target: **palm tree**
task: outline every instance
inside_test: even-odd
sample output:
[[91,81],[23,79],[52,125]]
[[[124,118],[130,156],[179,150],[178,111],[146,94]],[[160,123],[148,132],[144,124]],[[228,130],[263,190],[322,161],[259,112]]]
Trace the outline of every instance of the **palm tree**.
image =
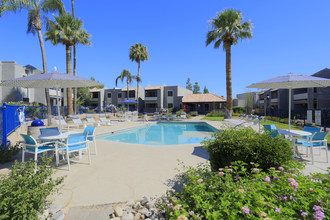
[[[56,22],[50,21],[48,30],[45,34],[46,36],[46,40],[50,40],[52,44],[56,45],[60,43],[65,45],[66,53],[66,64],[67,74],[72,74],[71,50],[71,47],[75,44],[91,45],[90,38],[90,34],[87,33],[86,30],[82,29],[83,23],[79,18],[75,19],[72,15],[67,13],[64,13],[58,16],[54,16]],[[67,88],[67,114],[73,114],[72,101],[72,88]]]
[[[140,43],[136,43],[135,45],[130,47],[129,54],[129,58],[132,62],[134,61],[138,63],[138,75],[136,76],[140,77],[140,65],[141,61],[146,61],[149,59],[149,55],[147,51],[147,47],[144,46]],[[139,112],[139,81],[137,81],[137,109]]]
[[[73,75],[76,76],[76,44],[74,44],[73,47]],[[77,110],[77,90],[75,87],[73,90],[74,95],[73,104],[73,109],[76,114]],[[74,0],[71,0],[72,10],[72,15],[74,19],[75,17]]]
[[213,30],[209,30],[207,34],[206,45],[207,47],[210,43],[214,42],[214,48],[218,48],[223,42],[223,48],[226,52],[226,85],[227,101],[227,105],[226,118],[231,118],[232,114],[232,90],[231,67],[231,46],[237,44],[239,39],[252,39],[252,23],[248,22],[243,22],[242,13],[234,9],[224,9],[221,13],[217,13],[217,16],[210,21],[209,21]]
[[124,82],[125,77],[126,78],[127,88],[126,86],[127,90],[127,101],[129,98],[129,83],[130,85],[133,81],[134,80],[138,81],[136,82],[141,82],[141,81],[140,77],[135,75],[131,75],[131,74],[128,70],[124,69],[121,73],[116,79],[116,88],[118,84],[118,81],[120,78],[121,82]]
[[[1,2],[0,17],[4,11],[12,12],[16,12],[24,9],[28,11],[28,26],[27,33],[32,33],[34,36],[37,31],[41,50],[43,67],[43,72],[47,72],[47,66],[45,50],[43,38],[41,31],[43,26],[43,20],[47,22],[46,14],[54,12],[59,12],[61,13],[65,11],[64,5],[61,0],[46,0],[40,1],[34,0],[2,0]],[[45,89],[45,93],[47,106],[48,121],[48,125],[52,124],[51,123],[50,117],[51,115],[51,106],[50,102],[49,89]]]

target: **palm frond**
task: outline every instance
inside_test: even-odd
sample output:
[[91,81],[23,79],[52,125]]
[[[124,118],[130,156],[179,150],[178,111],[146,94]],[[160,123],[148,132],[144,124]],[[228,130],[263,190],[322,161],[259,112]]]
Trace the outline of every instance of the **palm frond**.
[[65,13],[65,7],[62,1],[63,0],[45,0],[42,5],[41,8],[42,12],[44,12],[46,14],[53,12],[59,12],[60,14]]
[[214,41],[214,48],[219,48],[220,45],[226,43],[232,45],[237,44],[239,39],[241,40],[248,39],[252,38],[252,23],[248,22],[243,22],[243,18],[242,13],[234,9],[226,9],[221,12],[216,14],[218,15],[209,22],[210,27],[206,37],[206,47]]
[[130,47],[129,54],[129,58],[132,62],[136,61],[134,62],[140,63],[142,61],[147,61],[149,58],[148,49],[140,43],[136,43],[135,45]]

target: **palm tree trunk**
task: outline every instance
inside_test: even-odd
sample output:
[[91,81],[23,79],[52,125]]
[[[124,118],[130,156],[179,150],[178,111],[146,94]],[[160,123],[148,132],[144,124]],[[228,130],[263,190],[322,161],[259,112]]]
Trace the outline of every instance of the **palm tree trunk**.
[[[127,101],[129,98],[129,80],[127,76]],[[129,103],[127,103],[127,111],[129,111]]]
[[231,68],[231,44],[227,43],[225,44],[226,54],[226,85],[227,101],[227,105],[226,118],[229,118],[229,120],[232,116],[232,85]]
[[[75,77],[76,75],[76,44],[74,44],[73,47],[73,57],[74,55],[73,62],[73,73]],[[73,88],[74,97],[73,104],[73,108],[75,115],[77,112],[77,89],[75,88]],[[73,18],[75,18],[74,1],[75,0],[71,0],[72,8],[72,14]]]
[[[45,50],[43,38],[41,31],[42,30],[37,30],[39,41],[41,49],[42,56],[43,68],[43,72],[47,73],[47,66]],[[50,100],[49,89],[47,88],[45,88],[45,93],[47,108],[47,114],[48,120],[47,124],[50,125],[51,125],[51,105]]]
[[[137,107],[137,112],[139,112],[139,81],[138,79],[137,81],[137,90],[136,90],[137,92],[136,97],[137,95],[137,105],[136,103]],[[138,62],[138,78],[139,79],[140,66],[140,62]]]
[[[72,63],[71,58],[72,60],[71,53],[71,45],[66,45],[66,64],[67,74],[72,74]],[[68,88],[67,91],[67,113],[68,115],[72,115],[73,114],[72,103],[72,88]]]

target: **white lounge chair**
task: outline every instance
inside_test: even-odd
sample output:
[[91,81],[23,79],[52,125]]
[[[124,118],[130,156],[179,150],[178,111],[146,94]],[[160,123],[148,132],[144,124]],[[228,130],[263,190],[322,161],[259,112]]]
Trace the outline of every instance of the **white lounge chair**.
[[69,116],[71,120],[72,120],[74,124],[76,124],[79,129],[81,127],[79,126],[86,127],[89,123],[81,121],[80,117],[76,115],[71,115]]
[[97,126],[100,126],[101,122],[99,121],[94,121],[96,120],[92,117],[94,116],[88,115],[86,117],[88,123],[95,125],[94,124]]
[[66,122],[62,116],[55,116],[55,119],[58,125],[60,125],[61,123],[61,127],[63,130],[65,126],[69,131],[70,127],[74,127],[79,128],[79,125],[78,125],[74,123],[66,123]]
[[109,125],[110,127],[111,123],[111,120],[106,118],[106,115],[102,114],[99,115],[100,123],[102,124]]

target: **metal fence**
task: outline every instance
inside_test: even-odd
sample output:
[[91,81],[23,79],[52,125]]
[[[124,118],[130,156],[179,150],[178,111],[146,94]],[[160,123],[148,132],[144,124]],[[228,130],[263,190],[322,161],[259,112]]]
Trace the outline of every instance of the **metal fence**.
[[6,146],[7,146],[7,136],[11,134],[13,132],[20,126],[17,109],[21,107],[21,106],[10,105],[6,105],[5,102],[2,107],[0,109],[1,127],[1,131],[0,133],[2,138],[1,139],[1,145]]

